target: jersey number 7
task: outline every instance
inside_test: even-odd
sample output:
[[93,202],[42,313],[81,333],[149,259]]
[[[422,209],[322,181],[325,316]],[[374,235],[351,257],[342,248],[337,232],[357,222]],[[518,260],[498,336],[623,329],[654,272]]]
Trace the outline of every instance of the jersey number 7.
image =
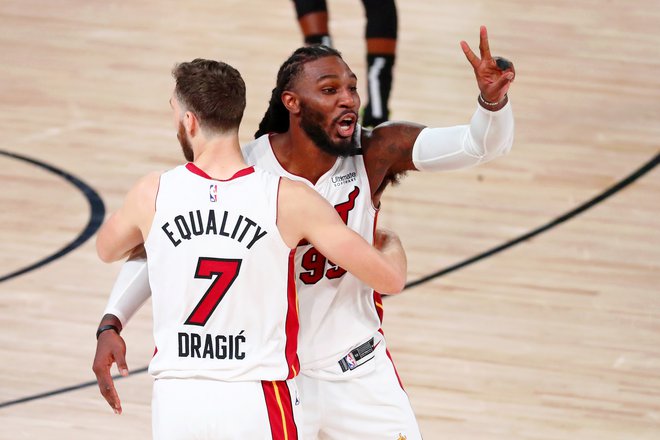
[[204,326],[237,277],[239,272],[242,260],[238,259],[223,259],[200,257],[198,261],[195,277],[201,279],[210,279],[217,276],[192,312],[185,322],[186,325],[191,325]]

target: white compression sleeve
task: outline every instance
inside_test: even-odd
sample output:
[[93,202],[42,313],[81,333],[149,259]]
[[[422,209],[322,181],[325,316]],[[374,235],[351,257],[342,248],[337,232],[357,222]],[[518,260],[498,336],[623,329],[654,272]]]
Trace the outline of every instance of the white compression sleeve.
[[148,269],[146,257],[127,260],[123,265],[111,292],[109,300],[103,314],[111,314],[116,316],[120,321],[123,327],[140,308],[151,295],[148,276]]
[[415,167],[421,171],[437,171],[461,169],[489,161],[508,152],[512,146],[514,131],[514,119],[511,104],[507,103],[502,109],[494,112],[478,106],[471,120],[470,125],[465,125],[442,128],[424,128],[418,136],[413,147],[412,156]]

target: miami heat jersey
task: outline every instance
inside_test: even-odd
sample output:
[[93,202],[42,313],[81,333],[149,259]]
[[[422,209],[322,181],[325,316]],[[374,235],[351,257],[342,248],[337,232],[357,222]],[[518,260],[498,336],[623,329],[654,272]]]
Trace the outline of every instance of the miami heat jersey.
[[[374,335],[380,327],[381,305],[380,295],[352,275],[329,261],[312,246],[307,244],[298,246],[295,257],[296,273],[300,310],[300,329],[298,353],[303,367],[307,372],[334,365],[351,349]],[[288,173],[277,160],[267,134],[244,146],[243,151],[246,161],[275,174],[306,183],[313,188],[333,205],[345,223],[372,244],[377,211],[372,204],[369,184],[362,156],[358,155],[345,158],[338,158],[333,167],[314,184],[301,177]]]
[[154,333],[156,352],[149,366],[150,373],[157,378],[181,378],[196,377],[229,381],[269,381],[291,379],[300,370],[297,354],[298,315],[293,266],[293,252],[283,241],[276,226],[279,177],[252,167],[244,169],[227,181],[215,180],[190,163],[164,173],[161,177],[153,223],[145,243],[152,296]]

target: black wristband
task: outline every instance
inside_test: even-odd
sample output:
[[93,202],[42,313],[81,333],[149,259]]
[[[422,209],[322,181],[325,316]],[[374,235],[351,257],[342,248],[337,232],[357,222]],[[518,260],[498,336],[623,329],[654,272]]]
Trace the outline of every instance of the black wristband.
[[104,325],[99,327],[96,333],[96,339],[98,340],[99,337],[102,332],[109,330],[114,330],[119,336],[120,332],[120,331],[117,326],[109,324],[108,325]]

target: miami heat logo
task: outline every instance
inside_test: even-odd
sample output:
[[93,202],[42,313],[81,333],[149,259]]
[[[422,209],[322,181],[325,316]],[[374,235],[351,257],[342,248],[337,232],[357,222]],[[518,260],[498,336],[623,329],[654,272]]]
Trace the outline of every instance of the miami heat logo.
[[407,437],[402,435],[403,434],[399,433],[399,436],[397,440],[407,440]]

